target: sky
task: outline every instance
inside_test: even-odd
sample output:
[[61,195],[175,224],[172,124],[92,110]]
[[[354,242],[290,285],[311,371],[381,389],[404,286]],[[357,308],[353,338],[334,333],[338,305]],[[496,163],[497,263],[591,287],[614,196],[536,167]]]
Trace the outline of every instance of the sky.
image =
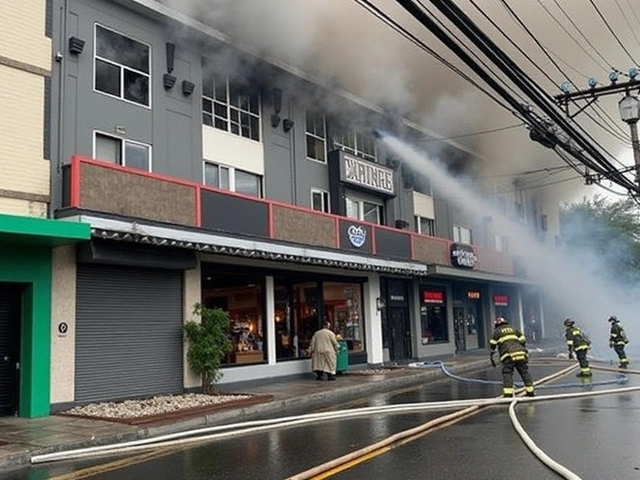
[[[354,0],[162,0],[175,8],[184,9],[242,43],[286,62],[381,106],[391,108],[446,137],[457,136],[517,125],[521,122],[476,88],[386,25]],[[551,95],[559,94],[559,84],[568,79],[583,90],[592,75],[606,85],[611,66],[625,73],[640,60],[640,4],[632,0],[460,0],[457,4],[532,77]],[[563,166],[561,159],[551,151],[530,140],[524,126],[496,132],[454,139],[489,159],[485,167],[486,176],[524,172],[545,166]],[[583,114],[576,115],[575,121],[586,127],[605,149],[625,165],[633,165],[628,128],[619,118],[617,102],[622,95],[612,95],[598,100],[598,111],[587,110],[595,121]],[[430,33],[393,0],[370,0],[374,5],[465,72],[471,72]],[[594,187],[585,187],[582,179],[565,182],[560,180],[577,177],[575,172],[566,170],[537,176],[541,183],[561,182],[555,189],[564,197],[571,200],[595,193],[609,195],[607,191]],[[534,66],[484,17],[483,12],[535,62]],[[524,28],[529,29],[562,70],[555,67]],[[525,23],[520,25],[505,4]],[[436,12],[428,0],[422,4]],[[607,130],[599,127],[596,122],[607,124]]]

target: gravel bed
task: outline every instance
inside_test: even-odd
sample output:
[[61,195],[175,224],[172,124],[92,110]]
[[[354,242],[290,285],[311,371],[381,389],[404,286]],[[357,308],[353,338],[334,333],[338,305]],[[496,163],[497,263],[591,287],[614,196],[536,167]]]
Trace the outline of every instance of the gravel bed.
[[128,400],[120,402],[106,402],[79,406],[64,412],[65,414],[113,419],[121,419],[138,418],[205,406],[222,404],[251,398],[251,395],[216,395],[194,394],[185,394],[181,395],[174,395],[158,396],[146,399],[136,400]]

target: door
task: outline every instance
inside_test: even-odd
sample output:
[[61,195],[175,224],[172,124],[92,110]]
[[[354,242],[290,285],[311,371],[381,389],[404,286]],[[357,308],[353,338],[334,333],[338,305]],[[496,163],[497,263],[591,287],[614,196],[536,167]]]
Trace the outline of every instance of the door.
[[391,340],[391,349],[390,356],[392,361],[401,361],[411,358],[411,350],[410,346],[411,338],[411,332],[406,308],[402,307],[391,307],[389,310],[389,325]]
[[131,397],[181,393],[183,389],[182,292],[182,271],[157,269],[124,267],[94,264],[78,266],[77,272],[75,401],[80,402],[93,402]]
[[19,285],[14,284],[0,283],[0,415],[14,415],[18,412],[19,389],[20,331],[22,289]]
[[476,302],[468,302],[465,309],[465,350],[479,349],[479,338],[478,340],[480,318],[479,317],[478,306]]
[[457,352],[466,351],[465,332],[465,310],[463,306],[453,306],[454,329],[455,351]]

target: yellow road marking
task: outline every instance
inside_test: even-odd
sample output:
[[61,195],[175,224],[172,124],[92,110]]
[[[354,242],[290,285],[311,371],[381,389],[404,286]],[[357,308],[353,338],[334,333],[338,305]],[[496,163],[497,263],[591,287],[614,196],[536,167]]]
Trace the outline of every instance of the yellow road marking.
[[167,455],[175,451],[166,448],[154,451],[128,458],[114,461],[65,474],[51,478],[50,480],[79,480],[89,478],[101,474],[120,469],[125,468]]

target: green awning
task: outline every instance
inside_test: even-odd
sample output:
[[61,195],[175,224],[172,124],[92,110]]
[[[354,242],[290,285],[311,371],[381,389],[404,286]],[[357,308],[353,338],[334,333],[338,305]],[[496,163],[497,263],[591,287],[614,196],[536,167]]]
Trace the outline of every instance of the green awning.
[[91,228],[89,224],[85,223],[12,215],[0,214],[0,244],[44,246],[53,247],[89,240],[91,236]]

